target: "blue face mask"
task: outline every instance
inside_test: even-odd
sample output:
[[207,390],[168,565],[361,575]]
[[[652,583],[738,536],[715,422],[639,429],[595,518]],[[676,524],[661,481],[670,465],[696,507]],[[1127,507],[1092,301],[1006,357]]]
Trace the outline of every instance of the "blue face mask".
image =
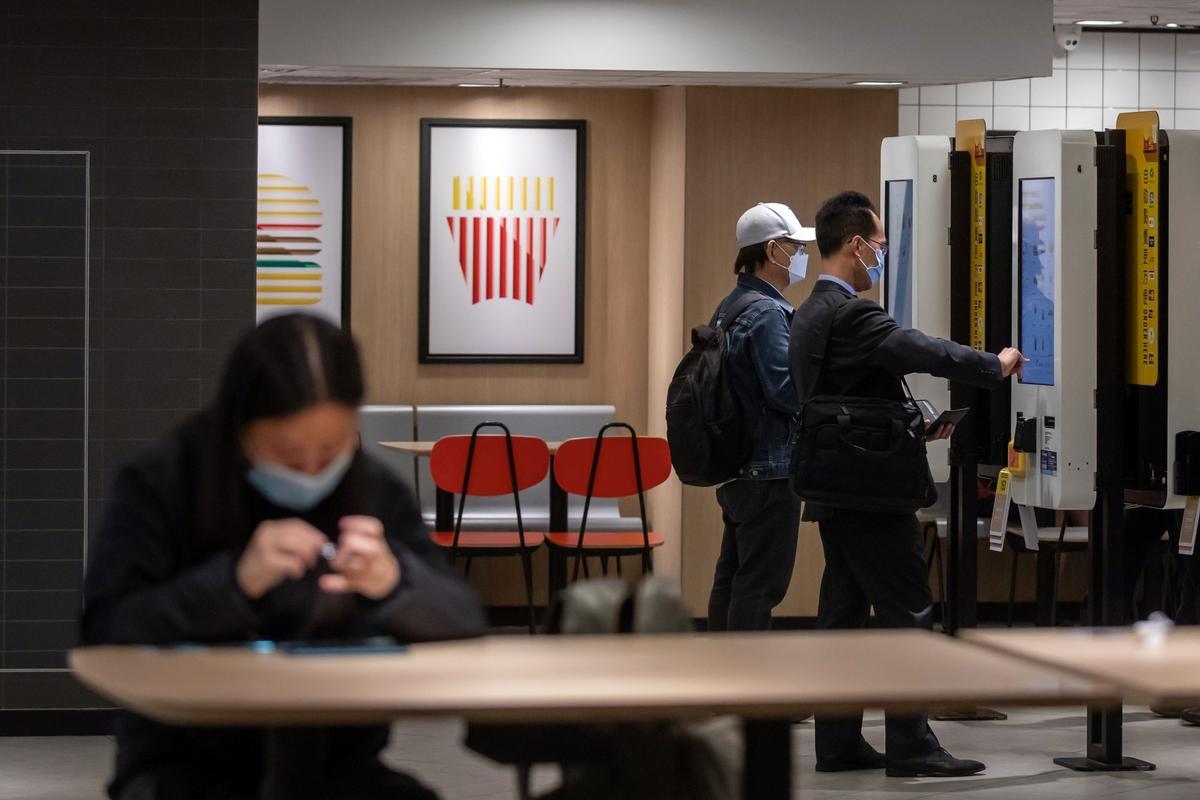
[[885,252],[880,248],[876,246],[873,250],[875,257],[875,265],[869,267],[856,254],[856,257],[866,270],[870,279],[872,287],[876,286],[880,281],[884,267],[884,262]]
[[351,449],[336,458],[317,474],[302,473],[280,465],[256,459],[246,474],[247,481],[266,499],[277,506],[299,512],[304,512],[313,508],[332,493],[341,482],[352,463],[354,454]]

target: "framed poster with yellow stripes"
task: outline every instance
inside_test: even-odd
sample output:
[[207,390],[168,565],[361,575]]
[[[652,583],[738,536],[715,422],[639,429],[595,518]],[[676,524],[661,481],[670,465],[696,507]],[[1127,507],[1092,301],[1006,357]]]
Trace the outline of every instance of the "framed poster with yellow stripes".
[[260,117],[258,124],[256,286],[257,318],[259,322],[278,313],[304,311],[319,314],[349,328],[350,276],[351,119],[338,117]]
[[584,359],[584,228],[586,153],[586,122],[581,120],[518,120],[425,119],[421,121],[419,352],[420,363],[582,363]]

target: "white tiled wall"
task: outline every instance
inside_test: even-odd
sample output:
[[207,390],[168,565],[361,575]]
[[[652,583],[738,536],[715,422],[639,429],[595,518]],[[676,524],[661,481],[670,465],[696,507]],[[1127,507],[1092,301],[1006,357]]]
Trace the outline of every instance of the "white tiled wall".
[[1113,126],[1118,113],[1134,110],[1157,110],[1164,128],[1200,129],[1200,33],[1167,34],[1126,32],[1100,33],[1086,31],[1078,49],[1055,58],[1052,77],[903,89],[900,93],[899,134],[953,134],[956,120],[985,118],[989,128],[1000,130],[1032,130],[1063,127],[1100,129]]

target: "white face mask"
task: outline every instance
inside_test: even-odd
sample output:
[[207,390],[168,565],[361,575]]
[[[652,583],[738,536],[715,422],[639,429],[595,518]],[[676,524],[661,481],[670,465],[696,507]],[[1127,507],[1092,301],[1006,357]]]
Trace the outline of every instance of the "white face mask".
[[796,253],[790,256],[789,262],[786,267],[776,262],[772,261],[774,265],[784,268],[788,271],[789,281],[789,286],[804,280],[806,274],[808,255],[803,245],[799,245]]
[[277,506],[297,512],[305,512],[315,507],[339,486],[353,462],[354,450],[347,450],[332,461],[317,474],[303,473],[281,465],[255,458],[246,475],[247,481],[265,498]]

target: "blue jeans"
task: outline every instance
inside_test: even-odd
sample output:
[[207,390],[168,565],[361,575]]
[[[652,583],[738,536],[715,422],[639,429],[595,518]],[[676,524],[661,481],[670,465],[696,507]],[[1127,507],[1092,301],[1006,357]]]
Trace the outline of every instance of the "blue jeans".
[[708,630],[713,631],[769,630],[771,626],[771,612],[783,599],[788,589],[795,559],[802,501],[792,492],[787,479],[731,481],[718,488],[717,495],[725,525],[708,608]]

